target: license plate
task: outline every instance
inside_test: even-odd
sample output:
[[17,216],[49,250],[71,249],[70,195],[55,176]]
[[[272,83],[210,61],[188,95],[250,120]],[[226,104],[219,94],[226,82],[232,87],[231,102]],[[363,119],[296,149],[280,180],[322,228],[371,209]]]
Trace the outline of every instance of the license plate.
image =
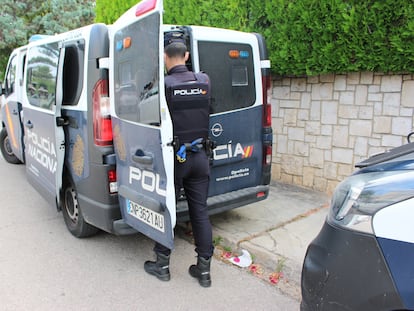
[[147,208],[139,204],[129,200],[127,200],[127,208],[128,214],[141,221],[161,232],[164,232],[164,216],[161,214]]

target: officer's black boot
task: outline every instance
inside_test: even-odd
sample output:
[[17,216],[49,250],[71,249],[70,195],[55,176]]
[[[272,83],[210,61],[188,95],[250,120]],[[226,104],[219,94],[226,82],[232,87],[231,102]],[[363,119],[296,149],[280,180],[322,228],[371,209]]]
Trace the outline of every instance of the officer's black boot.
[[169,262],[170,258],[171,257],[166,255],[157,253],[157,258],[155,262],[153,261],[146,261],[144,264],[144,270],[148,273],[155,276],[159,279],[163,281],[169,281],[170,279]]
[[210,287],[211,285],[210,267],[211,261],[211,256],[208,260],[204,258],[199,256],[197,260],[197,265],[191,265],[189,269],[189,272],[191,276],[198,279],[200,285],[204,287]]

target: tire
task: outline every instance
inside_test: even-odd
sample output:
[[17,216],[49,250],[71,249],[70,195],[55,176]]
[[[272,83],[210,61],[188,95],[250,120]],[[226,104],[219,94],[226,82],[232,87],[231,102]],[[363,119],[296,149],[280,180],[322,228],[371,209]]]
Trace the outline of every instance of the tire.
[[3,127],[0,133],[0,147],[3,158],[9,163],[14,164],[21,164],[22,162],[17,158],[13,152],[8,135],[7,131],[5,127]]
[[84,218],[81,209],[79,205],[78,196],[76,189],[71,181],[66,181],[63,188],[63,192],[62,211],[65,223],[70,233],[74,236],[78,238],[83,238],[92,236],[96,234],[99,230],[99,229],[87,223]]

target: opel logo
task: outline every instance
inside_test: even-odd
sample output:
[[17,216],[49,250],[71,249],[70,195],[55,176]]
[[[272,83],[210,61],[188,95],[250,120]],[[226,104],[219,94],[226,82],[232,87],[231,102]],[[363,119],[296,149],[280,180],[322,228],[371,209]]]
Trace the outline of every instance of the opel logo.
[[219,123],[215,123],[211,128],[211,132],[214,137],[217,137],[221,135],[223,131],[222,125]]

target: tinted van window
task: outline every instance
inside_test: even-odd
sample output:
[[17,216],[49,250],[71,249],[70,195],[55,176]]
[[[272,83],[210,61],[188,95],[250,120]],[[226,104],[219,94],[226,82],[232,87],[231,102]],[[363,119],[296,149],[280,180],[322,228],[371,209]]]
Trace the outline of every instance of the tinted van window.
[[114,68],[115,81],[120,81],[115,86],[115,107],[117,115],[123,119],[146,124],[158,125],[160,122],[159,99],[159,63],[158,59],[159,51],[159,15],[155,14],[129,26],[115,35],[115,58],[116,62]]
[[32,47],[28,52],[28,58],[27,77],[26,90],[30,105],[52,110],[55,100],[56,81],[59,56],[58,43],[51,43],[41,46]]
[[16,76],[17,57],[15,55],[10,62],[10,64],[6,74],[6,79],[5,84],[6,94],[8,95],[14,92],[14,87]]
[[77,105],[82,89],[83,82],[84,52],[84,40],[76,43],[68,44],[65,48],[65,56],[63,70],[63,105]]
[[253,60],[251,45],[243,44],[203,41],[199,41],[198,45],[200,69],[205,72],[210,76],[212,89],[212,113],[224,112],[248,107],[254,104],[256,99]]

